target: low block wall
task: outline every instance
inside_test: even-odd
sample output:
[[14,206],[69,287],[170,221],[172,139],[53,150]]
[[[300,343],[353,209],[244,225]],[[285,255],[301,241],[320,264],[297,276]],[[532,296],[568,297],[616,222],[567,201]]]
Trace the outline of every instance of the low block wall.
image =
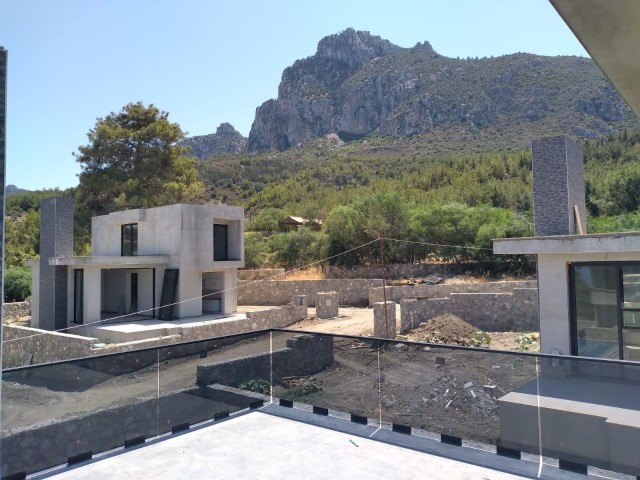
[[18,302],[4,303],[2,309],[3,307],[3,319],[15,319],[32,315],[31,314],[31,302],[27,300],[23,302]]
[[[537,282],[535,281],[515,281],[493,282],[427,285],[428,284],[399,286],[386,286],[386,293],[387,301],[399,302],[404,299],[413,298],[443,298],[455,293],[510,293],[517,288],[537,288]],[[369,307],[375,303],[383,301],[383,294],[382,287],[369,288]]]
[[333,336],[300,334],[287,340],[286,347],[269,352],[244,357],[197,367],[197,384],[201,386],[213,384],[220,384],[234,387],[247,380],[258,379],[270,381],[271,375],[270,365],[273,367],[273,375],[274,381],[278,381],[281,377],[314,375],[334,363]]
[[263,281],[252,284],[247,284],[239,281],[238,296],[238,305],[282,305],[288,303],[293,295],[306,295],[309,306],[316,307],[316,293],[334,291],[338,292],[340,305],[359,306],[367,306],[369,299],[369,288],[382,286],[381,280],[371,279],[348,279],[344,280],[311,280],[289,281]]
[[94,345],[99,342],[98,338],[93,338],[48,331],[13,325],[3,325],[3,344],[2,367],[7,368],[33,364],[45,363],[88,356],[95,353]]
[[538,302],[537,289],[531,288],[516,288],[510,293],[452,293],[448,298],[405,299],[400,301],[400,328],[403,333],[418,326],[422,322],[434,317],[447,313],[456,315],[481,330],[492,331],[529,331],[538,329]]

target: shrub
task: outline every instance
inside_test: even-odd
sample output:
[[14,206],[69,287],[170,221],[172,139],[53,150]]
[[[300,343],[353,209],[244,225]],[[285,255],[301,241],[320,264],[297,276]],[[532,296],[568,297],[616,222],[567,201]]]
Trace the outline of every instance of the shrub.
[[5,272],[4,287],[4,302],[19,302],[24,300],[31,295],[31,272],[29,268],[15,267],[8,267]]
[[265,395],[270,395],[270,385],[268,381],[261,379],[252,379],[241,383],[239,386],[240,389],[247,390],[255,393],[259,393]]

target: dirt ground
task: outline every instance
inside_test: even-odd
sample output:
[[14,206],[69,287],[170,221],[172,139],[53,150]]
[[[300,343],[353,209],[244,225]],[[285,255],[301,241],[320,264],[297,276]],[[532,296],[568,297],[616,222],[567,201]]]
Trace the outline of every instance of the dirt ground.
[[[319,319],[312,315],[306,319],[289,327],[289,329],[313,332],[332,333],[338,335],[373,336],[373,310],[369,308],[339,307],[339,317],[335,319]],[[427,328],[419,327],[407,335],[398,335],[398,339],[403,340],[468,345],[467,339],[478,330],[468,324],[466,328],[459,323],[452,324],[446,320],[456,316],[443,315],[436,324],[431,325]],[[491,340],[488,345],[482,344],[490,348],[504,350],[517,350],[518,344],[518,338],[522,335],[534,337],[536,341],[529,346],[530,352],[539,350],[538,332],[487,332]],[[439,331],[439,335],[432,334]]]
[[495,353],[491,354],[474,351],[451,350],[445,347],[419,347],[400,344],[377,349],[368,344],[350,339],[335,339],[334,344],[335,363],[327,369],[305,379],[298,379],[293,389],[285,383],[274,388],[274,396],[314,405],[406,425],[436,433],[456,435],[466,439],[493,444],[499,436],[499,416],[497,399],[536,378],[535,361],[529,357]]

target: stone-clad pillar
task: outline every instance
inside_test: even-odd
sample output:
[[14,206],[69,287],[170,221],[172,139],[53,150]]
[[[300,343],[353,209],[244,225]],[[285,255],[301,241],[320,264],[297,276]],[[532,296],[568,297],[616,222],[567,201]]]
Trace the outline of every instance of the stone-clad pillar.
[[585,185],[582,147],[574,141],[565,136],[559,136],[533,140],[532,147],[533,194],[534,210],[534,228],[536,236],[563,235],[580,234],[574,210],[576,205],[582,222],[583,233],[586,233]]
[[73,255],[73,199],[66,197],[54,197],[42,200],[40,207],[40,271],[39,328],[47,330],[59,330],[67,327],[67,293],[68,279],[66,266],[49,266],[49,259],[53,257]]
[[391,301],[385,302],[377,302],[373,304],[374,322],[374,336],[382,338],[390,338],[392,339],[396,337],[396,303]]
[[334,291],[335,292],[318,292],[316,296],[316,317],[320,319],[324,319],[337,318],[339,314],[338,309],[339,298],[338,293]]

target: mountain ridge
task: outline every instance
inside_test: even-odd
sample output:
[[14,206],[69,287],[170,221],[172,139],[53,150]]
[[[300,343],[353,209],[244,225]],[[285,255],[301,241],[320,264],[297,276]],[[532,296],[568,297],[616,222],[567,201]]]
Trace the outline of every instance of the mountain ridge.
[[248,140],[248,151],[283,150],[309,139],[332,133],[347,141],[369,135],[394,137],[429,133],[436,130],[460,127],[468,133],[491,134],[493,129],[503,131],[512,141],[514,149],[524,146],[534,137],[550,134],[566,133],[583,138],[596,138],[620,129],[638,126],[638,121],[591,59],[568,56],[551,57],[521,53],[478,59],[456,59],[439,55],[427,41],[404,49],[370,33],[348,30],[321,39],[315,55],[296,61],[283,71],[277,98],[266,101],[258,107]]

